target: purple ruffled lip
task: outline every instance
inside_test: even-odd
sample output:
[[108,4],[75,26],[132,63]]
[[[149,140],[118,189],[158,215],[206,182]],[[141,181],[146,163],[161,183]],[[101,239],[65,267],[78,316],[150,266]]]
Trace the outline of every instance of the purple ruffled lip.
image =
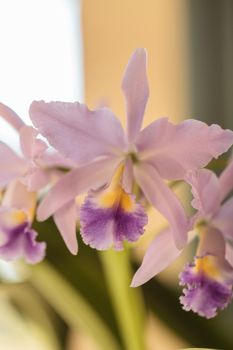
[[1,258],[7,261],[12,261],[20,258],[24,258],[26,262],[31,264],[35,264],[44,259],[46,246],[45,242],[36,242],[37,232],[31,229],[28,221],[21,224],[14,227],[10,229],[2,228],[2,232],[4,233],[4,237],[5,241],[0,247],[0,258]]
[[193,271],[195,264],[187,264],[184,269],[180,274],[180,285],[186,286],[183,290],[184,295],[180,297],[180,301],[183,306],[183,310],[189,311],[191,310],[199,315],[208,319],[212,318],[216,316],[218,311],[223,309],[228,306],[232,299],[232,285],[228,282],[220,282],[213,279],[207,276],[201,271],[197,273]]
[[135,209],[131,212],[126,212],[119,206],[114,206],[110,208],[102,208],[97,206],[92,196],[89,195],[82,206],[80,211],[81,235],[85,243],[99,250],[105,250],[111,248],[112,246],[117,250],[121,250],[123,247],[123,241],[126,240],[130,242],[135,242],[144,232],[144,227],[148,221],[147,216],[143,208],[139,203],[135,204]]

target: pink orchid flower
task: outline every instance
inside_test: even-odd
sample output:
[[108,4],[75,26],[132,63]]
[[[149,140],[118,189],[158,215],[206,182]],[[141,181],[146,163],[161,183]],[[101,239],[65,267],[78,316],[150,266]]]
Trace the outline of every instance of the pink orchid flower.
[[[46,143],[42,140],[38,138],[38,133],[33,127],[25,125],[19,116],[11,109],[0,102],[0,114],[10,125],[16,129],[19,134],[22,156],[17,154],[7,145],[0,141],[0,189],[9,186],[13,181],[18,181],[25,185],[29,192],[38,191],[42,189],[52,181],[55,174],[56,180],[64,174],[57,171],[55,167],[64,167],[69,168],[74,166],[74,162],[62,156],[57,152],[50,152]],[[74,200],[72,200],[59,208],[54,214],[54,220],[67,246],[73,254],[77,254],[77,242],[75,238],[76,232],[77,208]]]
[[26,187],[20,181],[13,181],[7,188],[3,197],[0,208],[0,236],[1,240],[0,249],[0,258],[9,261],[15,260],[23,257],[27,263],[34,264],[39,262],[44,258],[45,254],[46,244],[43,242],[36,242],[37,233],[31,227],[35,211],[36,203],[36,196],[35,192],[29,192]]
[[[216,316],[218,309],[223,309],[229,304],[232,298],[233,274],[233,197],[223,202],[226,197],[233,189],[233,161],[223,172],[219,178],[210,170],[204,169],[188,173],[186,177],[187,182],[192,186],[192,193],[194,197],[192,204],[197,211],[192,219],[199,237],[199,241],[195,259],[193,263],[187,264],[180,276],[180,284],[186,286],[184,289],[184,294],[180,299],[184,309],[188,311],[191,310],[207,318],[211,318]],[[149,247],[144,257],[142,264],[134,276],[131,286],[136,287],[146,282],[165,268],[180,255],[181,250],[178,250],[174,244],[170,230],[165,230],[157,236]]]
[[32,122],[42,135],[47,138],[48,142],[63,155],[75,161],[79,166],[61,179],[54,187],[41,203],[38,209],[38,220],[45,220],[62,206],[79,194],[90,192],[81,209],[81,235],[86,243],[97,249],[107,249],[112,245],[117,249],[121,249],[123,240],[134,241],[143,233],[143,227],[147,220],[142,207],[131,194],[133,181],[137,183],[147,200],[166,217],[171,226],[176,245],[180,248],[186,244],[188,221],[181,203],[163,180],[179,179],[184,178],[186,172],[205,166],[213,157],[217,157],[228,149],[233,142],[233,133],[229,130],[223,130],[217,125],[208,126],[202,122],[194,120],[187,120],[178,125],[174,125],[165,118],[156,120],[141,131],[144,113],[149,95],[149,91],[146,71],[147,57],[145,49],[137,49],[130,58],[122,82],[122,89],[126,101],[127,119],[127,129],[125,133],[118,119],[108,108],[100,108],[90,112],[86,105],[78,103],[52,102],[33,102],[30,108],[30,114]]

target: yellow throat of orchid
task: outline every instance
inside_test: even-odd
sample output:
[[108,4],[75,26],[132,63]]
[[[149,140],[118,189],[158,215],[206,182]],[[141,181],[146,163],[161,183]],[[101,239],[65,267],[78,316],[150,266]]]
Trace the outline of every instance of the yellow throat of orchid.
[[124,211],[128,212],[132,212],[135,208],[135,204],[133,199],[130,194],[127,194],[122,187],[122,178],[124,169],[124,165],[122,163],[117,169],[111,180],[110,184],[107,189],[102,192],[101,193],[98,197],[98,201],[101,207],[108,208],[110,208],[114,206],[120,206]]

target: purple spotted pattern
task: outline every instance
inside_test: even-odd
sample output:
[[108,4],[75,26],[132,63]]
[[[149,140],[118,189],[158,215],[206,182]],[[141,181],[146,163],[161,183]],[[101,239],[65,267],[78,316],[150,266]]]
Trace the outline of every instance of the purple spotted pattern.
[[194,262],[193,264],[187,264],[184,269],[180,274],[180,285],[187,286],[183,290],[184,295],[180,297],[180,301],[183,306],[183,310],[189,311],[191,310],[199,315],[208,319],[212,318],[216,316],[219,309],[220,310],[226,308],[232,299],[232,284],[228,283],[220,282],[210,278],[201,271],[197,273],[193,272],[193,269],[195,266]]
[[36,242],[37,232],[32,230],[27,222],[25,222],[11,229],[7,229],[1,228],[3,233],[5,242],[0,247],[0,258],[9,261],[15,260],[19,258],[24,258],[26,262],[31,264],[35,264],[39,262],[44,258],[46,246],[45,242]]
[[119,206],[108,208],[101,208],[97,206],[95,199],[92,195],[88,195],[80,210],[80,216],[81,230],[80,232],[84,242],[88,245],[99,250],[106,250],[113,246],[117,250],[121,250],[123,247],[123,241],[126,240],[130,242],[136,241],[144,233],[144,227],[148,221],[144,208],[138,203],[135,204],[135,210],[132,212],[126,212]]

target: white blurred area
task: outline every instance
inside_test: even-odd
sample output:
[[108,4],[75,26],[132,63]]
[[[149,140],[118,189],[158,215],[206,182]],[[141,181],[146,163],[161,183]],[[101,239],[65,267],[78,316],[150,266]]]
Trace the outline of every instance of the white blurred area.
[[[15,110],[26,122],[30,123],[28,115],[28,109],[32,100],[59,100],[64,101],[83,100],[83,77],[82,44],[79,0],[0,0],[0,101]],[[0,141],[4,141],[16,148],[17,144],[15,132],[0,119]]]
[[[76,100],[83,101],[83,72],[80,4],[78,0],[0,0],[0,101],[15,110],[26,123],[31,124],[28,114],[28,108],[33,100],[51,100],[72,101]],[[5,350],[56,350],[52,347],[45,334],[34,324],[24,323],[7,299],[2,297],[2,292],[0,287],[0,305],[1,309],[0,326],[0,349]],[[18,274],[17,265],[0,261],[0,278],[8,283],[21,281],[22,273]],[[18,143],[17,133],[0,117],[0,141],[5,142],[17,151]]]

